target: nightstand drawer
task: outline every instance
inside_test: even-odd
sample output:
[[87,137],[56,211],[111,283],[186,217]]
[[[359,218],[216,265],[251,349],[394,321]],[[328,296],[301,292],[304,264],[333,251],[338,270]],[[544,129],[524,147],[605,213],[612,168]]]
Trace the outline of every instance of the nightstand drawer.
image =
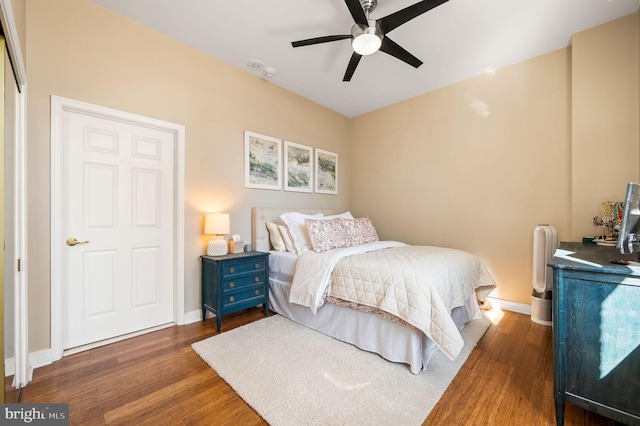
[[243,287],[259,284],[264,284],[266,279],[264,272],[260,272],[262,273],[239,276],[234,279],[233,277],[229,278],[228,277],[223,280],[223,292],[231,291],[239,289]]
[[239,275],[244,273],[260,271],[264,271],[266,268],[266,259],[262,258],[257,258],[255,259],[245,260],[222,265],[222,274],[225,279],[230,277]]
[[226,311],[228,307],[232,307],[238,304],[248,304],[248,306],[254,306],[264,302],[265,292],[264,286],[254,286],[245,288],[239,291],[233,292],[223,295],[222,301],[223,305],[223,310]]

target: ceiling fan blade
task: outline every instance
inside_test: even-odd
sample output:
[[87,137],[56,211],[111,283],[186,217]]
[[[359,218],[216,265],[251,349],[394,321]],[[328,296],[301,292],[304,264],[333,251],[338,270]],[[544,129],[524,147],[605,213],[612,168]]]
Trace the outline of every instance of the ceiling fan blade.
[[359,54],[355,52],[353,52],[343,79],[344,83],[350,81],[360,60],[362,56]]
[[413,67],[417,68],[424,63],[389,38],[385,36],[383,40],[381,45],[380,50],[403,61],[408,64],[413,66]]
[[367,17],[361,5],[359,0],[344,0],[355,22],[359,24],[367,26],[368,25],[367,21]]
[[336,41],[350,38],[353,36],[349,35],[336,35],[326,36],[308,39],[303,40],[295,41],[291,43],[294,48],[297,47],[305,46],[323,43]]
[[379,24],[383,33],[386,34],[399,26],[420,15],[448,1],[449,0],[424,0],[420,2],[393,13],[382,18],[377,21]]

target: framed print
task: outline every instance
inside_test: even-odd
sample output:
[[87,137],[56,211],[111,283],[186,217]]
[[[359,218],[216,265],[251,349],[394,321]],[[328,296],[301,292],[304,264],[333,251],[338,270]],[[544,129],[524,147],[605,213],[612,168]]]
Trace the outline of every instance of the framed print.
[[313,188],[312,159],[313,148],[292,142],[284,141],[284,190],[298,192],[312,192]]
[[245,188],[251,188],[277,190],[281,190],[282,186],[282,170],[281,159],[282,141],[279,139],[263,135],[248,131],[245,131]]
[[338,154],[328,151],[316,148],[315,153],[315,175],[316,181],[315,192],[317,193],[330,194],[338,194]]

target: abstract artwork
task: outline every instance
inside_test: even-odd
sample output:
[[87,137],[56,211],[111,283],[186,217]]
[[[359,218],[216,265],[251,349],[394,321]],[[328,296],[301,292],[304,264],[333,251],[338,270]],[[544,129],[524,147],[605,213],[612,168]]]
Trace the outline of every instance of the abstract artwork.
[[304,192],[312,192],[313,188],[312,159],[313,148],[307,146],[287,141],[284,141],[284,147],[285,159],[284,163],[285,171],[285,176],[284,187],[285,191]]
[[248,131],[245,131],[245,187],[250,188],[278,190],[282,188],[282,180],[281,151],[282,141],[279,139],[263,135]]

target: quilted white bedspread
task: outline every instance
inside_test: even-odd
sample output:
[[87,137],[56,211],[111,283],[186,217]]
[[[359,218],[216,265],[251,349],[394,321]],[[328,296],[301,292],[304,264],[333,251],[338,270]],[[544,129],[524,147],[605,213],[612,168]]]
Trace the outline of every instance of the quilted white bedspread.
[[320,253],[307,252],[299,257],[291,289],[290,302],[308,306],[314,313],[323,303],[323,299],[326,294],[345,300],[381,309],[402,319],[424,332],[449,359],[455,359],[464,344],[461,334],[450,315],[451,309],[463,305],[466,299],[475,291],[481,301],[497,286],[483,263],[476,256],[460,250],[426,246],[413,246],[391,241],[379,241],[372,243]]

